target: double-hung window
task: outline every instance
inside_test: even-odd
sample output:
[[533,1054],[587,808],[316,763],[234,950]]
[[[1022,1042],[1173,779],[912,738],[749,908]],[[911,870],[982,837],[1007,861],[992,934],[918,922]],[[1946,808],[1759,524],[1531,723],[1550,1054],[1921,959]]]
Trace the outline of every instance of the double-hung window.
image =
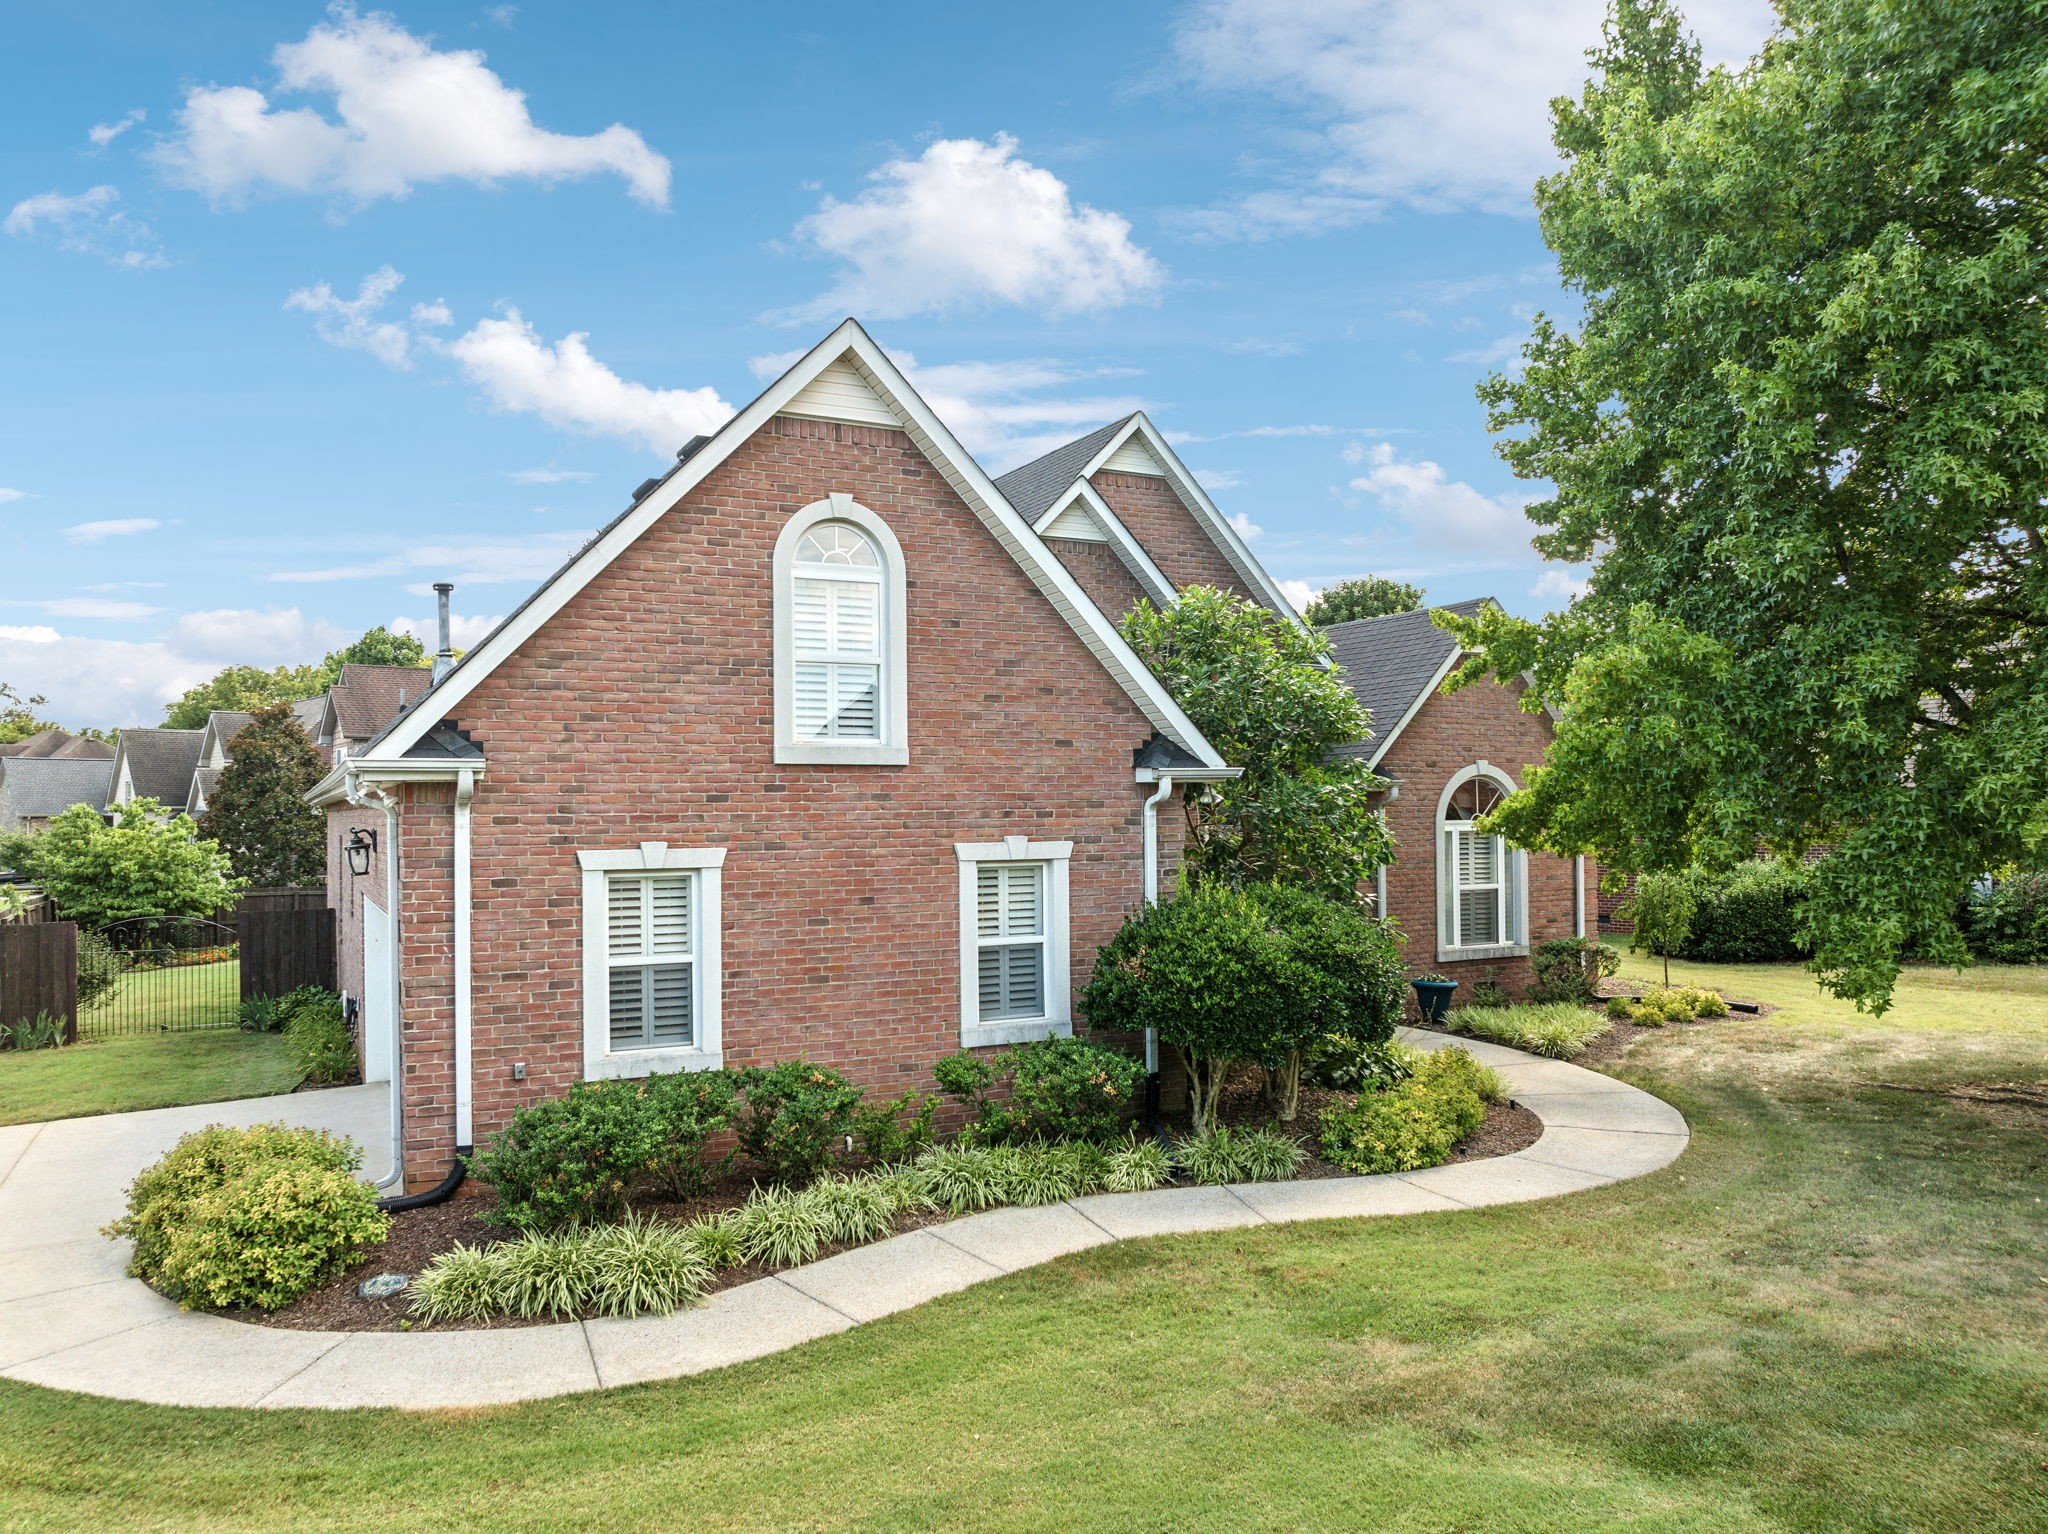
[[1474,957],[1523,947],[1525,859],[1499,836],[1480,831],[1475,823],[1498,807],[1512,788],[1482,766],[1461,772],[1446,791],[1439,816],[1439,958]]
[[719,964],[722,849],[682,849],[650,841],[632,849],[581,852],[584,915],[584,1049],[586,1078],[633,1076],[720,1065],[721,988]]
[[993,843],[956,845],[960,878],[962,1045],[1018,1043],[1072,1031],[1067,903],[1071,843],[1034,841],[1020,835]]
[[907,763],[906,584],[901,549],[881,518],[845,494],[834,494],[795,513],[781,530],[773,556],[774,616],[775,761],[784,763],[898,765]]

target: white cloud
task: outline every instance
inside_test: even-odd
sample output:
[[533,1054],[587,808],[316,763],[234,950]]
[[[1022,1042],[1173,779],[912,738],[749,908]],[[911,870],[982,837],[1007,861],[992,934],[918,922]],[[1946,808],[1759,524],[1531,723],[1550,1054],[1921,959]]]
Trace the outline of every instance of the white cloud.
[[162,589],[166,583],[157,581],[137,580],[122,580],[90,584],[83,587],[86,591],[100,593],[109,593],[132,590],[153,589]]
[[272,573],[266,578],[277,583],[308,584],[413,576],[426,578],[417,589],[423,595],[437,579],[459,584],[533,583],[552,573],[589,538],[589,530],[561,530],[513,540],[470,538],[424,544],[345,564]]
[[351,641],[356,636],[324,619],[308,618],[299,608],[220,609],[182,613],[171,626],[170,644],[182,654],[216,663],[252,662],[268,665],[312,660]]
[[484,320],[447,346],[468,377],[498,408],[536,414],[551,424],[568,429],[637,440],[657,452],[674,453],[692,436],[716,431],[734,412],[713,388],[657,389],[623,379],[589,353],[586,332],[571,333],[549,347],[515,308],[508,308],[503,316]]
[[1195,468],[1191,472],[1203,488],[1213,493],[1230,490],[1240,486],[1245,482],[1239,471]]
[[1248,542],[1259,538],[1263,532],[1262,526],[1252,521],[1247,514],[1240,512],[1229,516],[1228,521],[1241,538]]
[[316,333],[325,341],[342,348],[365,350],[389,367],[410,368],[413,338],[418,327],[449,324],[452,317],[441,303],[415,305],[411,325],[374,318],[405,278],[388,264],[363,278],[354,299],[341,299],[325,281],[289,293],[284,308],[314,315]]
[[11,236],[54,239],[60,249],[98,256],[115,266],[132,270],[164,266],[166,262],[151,228],[117,208],[121,193],[112,185],[98,185],[72,197],[53,191],[34,195],[13,205],[1,227]]
[[51,616],[114,621],[132,621],[156,615],[163,609],[142,602],[86,597],[72,597],[43,601],[35,604]]
[[23,499],[32,498],[32,493],[14,488],[0,487],[0,505]]
[[[468,615],[451,612],[450,629],[452,646],[461,650],[472,649],[503,621],[503,615]],[[419,639],[431,653],[438,645],[438,619],[399,616],[389,621],[385,627],[394,634],[409,635]]]
[[1054,315],[1096,310],[1155,297],[1165,275],[1157,260],[1130,239],[1130,224],[1118,214],[1075,203],[1058,176],[1017,156],[1017,140],[1001,132],[990,141],[971,139],[936,140],[916,159],[893,159],[871,174],[872,187],[850,202],[829,198],[796,228],[797,238],[850,267],[831,292],[782,316],[801,320],[846,312],[885,317],[952,312],[1000,302]]
[[1280,358],[1298,355],[1304,350],[1301,344],[1295,342],[1250,338],[1227,344],[1224,349],[1226,353]]
[[1449,354],[1445,360],[1454,363],[1471,364],[1494,368],[1517,362],[1527,335],[1524,331],[1500,337],[1482,347],[1463,350]]
[[453,178],[488,186],[513,177],[549,182],[601,173],[619,174],[633,198],[658,208],[667,204],[672,167],[635,132],[619,124],[582,136],[549,132],[533,123],[524,93],[503,83],[476,50],[438,51],[382,13],[361,14],[339,3],[301,42],[282,44],[273,51],[278,92],[330,96],[333,117],[313,107],[276,108],[260,90],[245,86],[199,86],[188,91],[175,134],[150,152],[167,179],[221,202],[234,202],[256,189],[332,194],[360,204],[409,194],[416,185]]
[[1303,613],[1314,599],[1319,589],[1306,581],[1298,580],[1282,580],[1277,583],[1282,594],[1298,613]]
[[1590,580],[1576,576],[1563,568],[1551,567],[1543,570],[1529,590],[1529,596],[1551,603],[1553,608],[1561,607],[1586,595],[1590,588]]
[[483,14],[485,21],[492,25],[508,30],[513,27],[520,8],[517,4],[502,4],[484,8]]
[[506,477],[517,483],[530,484],[553,484],[573,482],[588,482],[596,478],[594,471],[586,471],[562,469],[551,465],[508,472]]
[[1472,554],[1522,553],[1534,532],[1523,509],[1541,496],[1513,492],[1489,497],[1465,482],[1450,480],[1441,466],[1431,460],[1403,460],[1390,444],[1381,443],[1363,451],[1362,460],[1370,465],[1367,474],[1349,481],[1351,489],[1372,494],[1421,543]]
[[155,518],[121,518],[85,522],[67,527],[64,531],[71,542],[78,544],[94,543],[110,537],[130,536],[157,529],[162,524]]
[[103,727],[160,723],[162,707],[218,668],[183,655],[164,643],[98,639],[63,633],[46,625],[0,626],[0,670],[21,692],[45,694],[49,701],[43,712],[68,724]]
[[[1195,227],[1220,235],[1257,236],[1323,230],[1357,223],[1396,203],[1429,210],[1465,208],[1527,213],[1533,181],[1556,166],[1547,113],[1550,97],[1575,93],[1589,72],[1583,53],[1598,42],[1606,0],[1552,0],[1540,5],[1505,6],[1494,0],[1200,0],[1183,13],[1173,38],[1177,60],[1188,76],[1209,87],[1266,94],[1303,107],[1316,124],[1317,151],[1281,184],[1191,217]],[[1736,61],[1750,57],[1775,24],[1768,0],[1694,0],[1685,9],[1709,60]]]
[[19,644],[55,644],[61,642],[62,636],[56,629],[46,625],[0,625],[0,641]]
[[146,120],[146,110],[136,107],[112,123],[97,123],[88,130],[88,138],[96,148],[105,148],[125,132]]

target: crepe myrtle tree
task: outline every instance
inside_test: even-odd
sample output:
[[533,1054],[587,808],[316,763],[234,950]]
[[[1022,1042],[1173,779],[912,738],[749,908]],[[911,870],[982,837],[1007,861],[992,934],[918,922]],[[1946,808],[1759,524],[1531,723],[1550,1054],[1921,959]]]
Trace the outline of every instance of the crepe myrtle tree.
[[1578,314],[1569,322],[1538,315],[1520,366],[1481,385],[1503,456],[1520,476],[1555,486],[1529,509],[1543,555],[1592,564],[1589,592],[1564,612],[1530,623],[1494,610],[1443,622],[1468,649],[1451,686],[1531,672],[1529,703],[1561,706],[1555,744],[1491,823],[1520,846],[1596,855],[1619,873],[1733,865],[1763,849],[1792,858],[1825,846],[1801,920],[1823,985],[1874,1012],[1887,1007],[1903,953],[1964,963],[1956,916],[1971,880],[2048,842],[2048,324],[2048,218],[2039,81],[2048,75],[2048,28],[2040,5],[1978,0],[1908,7],[1885,0],[1781,0],[1782,30],[1744,70],[1703,72],[1697,47],[1664,0],[1620,0],[1581,94],[1552,103],[1562,168],[1535,189],[1541,227]]
[[1361,761],[1332,754],[1368,734],[1369,715],[1331,664],[1323,636],[1258,604],[1217,589],[1194,586],[1163,610],[1142,599],[1122,623],[1124,636],[1208,740],[1243,775],[1230,783],[1190,786],[1183,796],[1188,830],[1182,866],[1196,878],[1242,883],[1280,880],[1340,899],[1355,899],[1360,886],[1393,857],[1393,841],[1369,797],[1388,785]]

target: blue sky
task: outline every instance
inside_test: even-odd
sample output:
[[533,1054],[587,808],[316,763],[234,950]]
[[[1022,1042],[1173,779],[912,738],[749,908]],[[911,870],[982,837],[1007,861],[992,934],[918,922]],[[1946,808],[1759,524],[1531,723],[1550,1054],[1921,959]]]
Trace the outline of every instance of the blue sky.
[[[848,311],[860,315],[974,452],[995,472],[1142,404],[1295,594],[1367,571],[1418,581],[1437,602],[1490,593],[1525,613],[1561,605],[1578,573],[1538,562],[1518,507],[1532,495],[1493,456],[1473,384],[1510,359],[1533,311],[1569,312],[1528,209],[1527,185],[1550,164],[1543,101],[1578,84],[1601,10],[1595,0],[1503,7],[1474,0],[1233,0],[1014,7],[801,5],[407,4],[388,11],[290,4],[13,3],[0,72],[0,676],[72,724],[153,724],[165,701],[226,663],[307,661],[375,623],[426,622],[434,579],[457,581],[458,639],[472,641],[694,432],[709,428]],[[1711,0],[1692,12],[1711,58],[1744,57],[1769,25],[1763,0]]]

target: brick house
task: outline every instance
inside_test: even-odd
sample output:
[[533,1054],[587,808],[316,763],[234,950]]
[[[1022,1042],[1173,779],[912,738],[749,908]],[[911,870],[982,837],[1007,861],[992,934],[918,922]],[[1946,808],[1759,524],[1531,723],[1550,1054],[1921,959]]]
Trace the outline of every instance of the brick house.
[[[1374,722],[1371,736],[1347,750],[1393,782],[1380,803],[1397,845],[1397,861],[1378,872],[1375,906],[1399,922],[1409,941],[1406,956],[1411,976],[1434,970],[1464,983],[1461,1001],[1483,980],[1518,995],[1532,978],[1528,954],[1533,943],[1587,934],[1589,885],[1586,860],[1523,851],[1472,829],[1471,823],[1524,783],[1526,768],[1542,760],[1552,738],[1551,714],[1522,710],[1525,682],[1482,681],[1446,697],[1439,690],[1463,654],[1450,634],[1434,624],[1427,610],[1334,624],[1325,629],[1335,660]],[[1467,616],[1492,600],[1483,598],[1446,607]]]
[[882,1093],[925,1087],[940,1054],[1066,1033],[1095,952],[1175,863],[1182,789],[1234,774],[1115,631],[1130,603],[1199,582],[1223,586],[1293,616],[1270,577],[1142,412],[992,481],[869,336],[847,321],[712,436],[702,438],[456,666],[447,651],[395,719],[348,747],[310,797],[330,813],[329,894],[338,919],[341,986],[360,1008],[366,1080],[394,1080],[394,1135],[407,1187],[427,1186],[518,1106],[586,1079],[811,1057]]

